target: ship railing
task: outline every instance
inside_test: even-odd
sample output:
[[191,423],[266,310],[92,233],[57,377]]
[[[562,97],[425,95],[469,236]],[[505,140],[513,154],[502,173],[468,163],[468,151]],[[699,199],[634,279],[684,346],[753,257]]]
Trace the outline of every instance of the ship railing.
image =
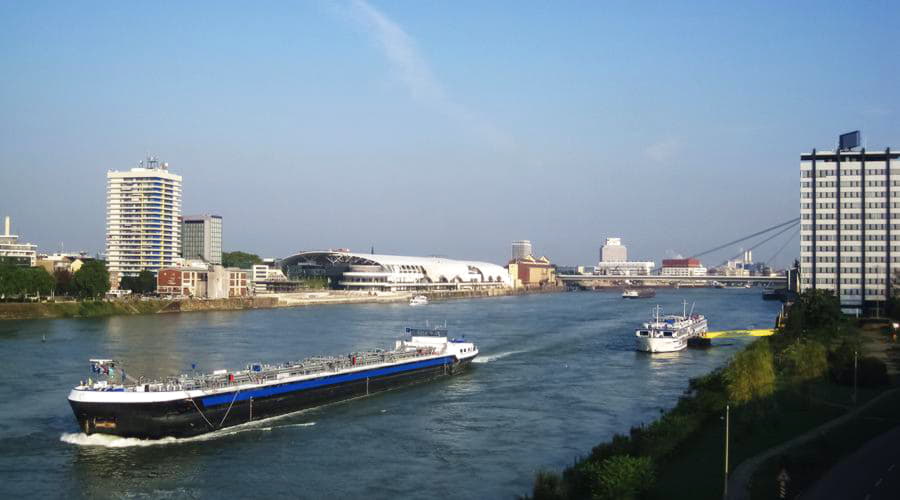
[[192,376],[169,377],[163,380],[141,381],[128,389],[137,390],[138,385],[151,392],[167,391],[212,390],[232,387],[252,383],[264,383],[297,376],[335,373],[354,368],[397,362],[441,353],[442,349],[434,347],[420,347],[410,351],[373,351],[354,353],[340,357],[312,357],[301,361],[272,366],[265,365],[262,370],[257,372],[247,370],[223,374]]

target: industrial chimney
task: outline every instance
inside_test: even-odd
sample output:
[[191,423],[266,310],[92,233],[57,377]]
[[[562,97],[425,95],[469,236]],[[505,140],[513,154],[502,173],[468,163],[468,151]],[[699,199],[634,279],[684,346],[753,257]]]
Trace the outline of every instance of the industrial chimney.
[[10,236],[10,218],[7,214],[7,216],[5,216],[5,225],[4,223],[5,229],[5,236]]

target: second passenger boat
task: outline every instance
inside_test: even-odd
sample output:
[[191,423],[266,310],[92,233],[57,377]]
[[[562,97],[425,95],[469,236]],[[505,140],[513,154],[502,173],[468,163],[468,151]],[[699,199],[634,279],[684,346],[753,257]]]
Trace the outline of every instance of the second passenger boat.
[[655,316],[651,321],[643,324],[635,333],[637,350],[647,352],[673,352],[682,350],[687,347],[689,339],[703,335],[708,330],[708,323],[704,316],[697,314],[693,314],[693,306],[690,315],[685,308],[688,303],[684,302],[684,310],[683,315],[661,315],[661,309],[658,305],[654,310]]

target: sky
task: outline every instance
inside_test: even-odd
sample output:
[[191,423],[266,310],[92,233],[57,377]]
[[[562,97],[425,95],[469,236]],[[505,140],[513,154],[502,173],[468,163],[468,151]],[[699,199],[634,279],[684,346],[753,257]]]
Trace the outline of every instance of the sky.
[[[106,171],[130,169],[151,153],[183,177],[183,211],[223,215],[223,247],[282,258],[301,250],[335,248],[413,255],[437,255],[502,263],[509,259],[511,240],[531,239],[536,252],[564,265],[593,265],[605,237],[622,237],[631,258],[657,260],[694,254],[799,216],[799,153],[833,148],[840,133],[860,129],[867,149],[900,146],[900,3],[891,1],[837,2],[640,2],[404,1],[359,0],[330,2],[1,2],[0,15],[0,214],[13,217],[13,231],[45,251],[104,250]],[[773,263],[784,266],[799,254],[799,239],[790,232],[755,250],[756,261],[767,261],[786,243]],[[734,256],[743,247],[737,244],[703,258],[708,266]]]

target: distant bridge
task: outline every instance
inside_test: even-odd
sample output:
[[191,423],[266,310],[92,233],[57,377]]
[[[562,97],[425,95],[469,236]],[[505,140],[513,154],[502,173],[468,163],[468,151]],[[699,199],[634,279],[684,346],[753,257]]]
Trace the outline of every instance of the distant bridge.
[[564,274],[557,277],[566,284],[582,286],[588,288],[636,285],[653,286],[709,286],[716,282],[726,285],[761,285],[775,287],[787,287],[787,276],[722,276],[718,275],[696,276],[672,276],[650,275],[634,276],[612,275],[577,274]]

